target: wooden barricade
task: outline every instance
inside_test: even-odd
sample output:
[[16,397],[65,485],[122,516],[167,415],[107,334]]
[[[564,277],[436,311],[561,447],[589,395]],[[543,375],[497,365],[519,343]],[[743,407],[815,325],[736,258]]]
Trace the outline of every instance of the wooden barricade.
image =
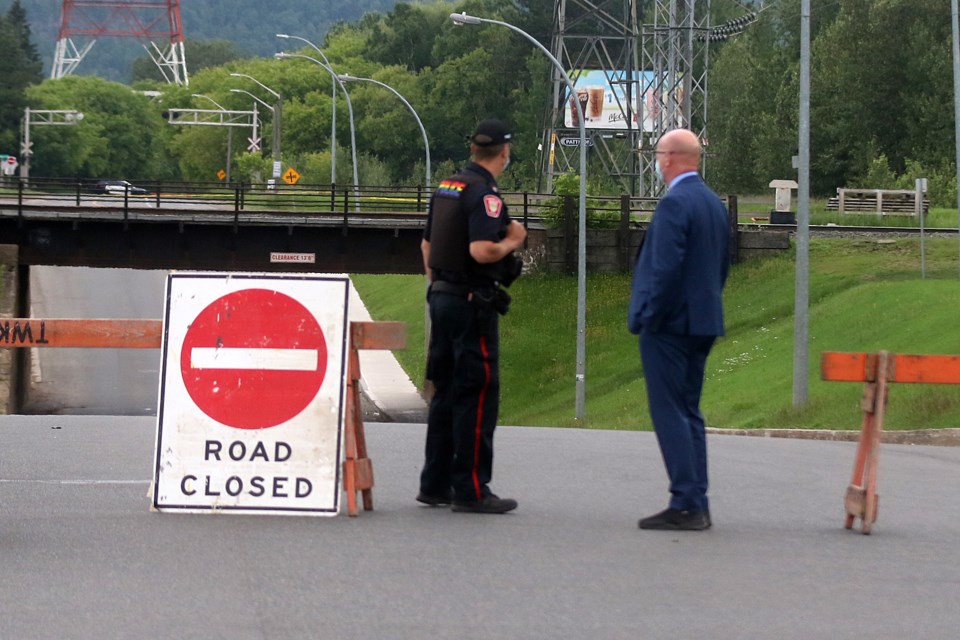
[[[0,347],[50,348],[55,347],[111,348],[162,348],[162,321],[147,319],[53,319],[13,318],[0,320]],[[364,510],[372,510],[373,466],[367,454],[360,399],[360,370],[359,349],[401,349],[405,347],[406,325],[400,322],[351,322],[346,407],[344,429],[345,457],[343,464],[343,488],[347,495],[348,515],[357,516],[359,512],[356,494],[361,492]]]
[[845,528],[851,529],[856,518],[860,518],[862,533],[869,534],[878,512],[877,476],[880,438],[888,395],[888,383],[911,383],[960,384],[960,356],[890,354],[886,350],[875,354],[832,352],[823,352],[821,360],[821,378],[828,381],[860,381],[866,383],[861,404],[863,418],[851,482],[847,489],[844,502],[846,511]]
[[345,459],[343,463],[344,479],[343,485],[347,499],[348,515],[357,516],[359,512],[356,493],[361,492],[364,511],[373,510],[372,489],[374,483],[372,462],[367,456],[367,451],[361,410],[359,381],[361,377],[359,357],[359,349],[401,349],[405,347],[406,333],[406,324],[399,322],[352,322],[348,371],[347,403],[345,425]]
[[0,320],[0,347],[17,347],[40,348],[58,347],[107,348],[160,348],[162,344],[162,321],[147,319],[54,319],[12,318]]
[[929,210],[929,201],[926,197],[920,198],[915,190],[837,188],[837,196],[829,198],[826,207],[828,211],[835,210],[841,213],[872,213],[878,215],[909,215],[916,216],[919,211],[925,216]]

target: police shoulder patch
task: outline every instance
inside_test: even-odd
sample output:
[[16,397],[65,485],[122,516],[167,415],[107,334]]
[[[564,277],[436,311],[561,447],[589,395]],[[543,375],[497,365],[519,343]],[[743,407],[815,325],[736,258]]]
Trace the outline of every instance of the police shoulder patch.
[[459,198],[461,194],[467,185],[465,182],[451,179],[447,179],[442,181],[438,186],[436,194],[440,196]]
[[500,198],[494,195],[485,195],[483,201],[486,213],[489,217],[498,218],[502,212],[503,204]]

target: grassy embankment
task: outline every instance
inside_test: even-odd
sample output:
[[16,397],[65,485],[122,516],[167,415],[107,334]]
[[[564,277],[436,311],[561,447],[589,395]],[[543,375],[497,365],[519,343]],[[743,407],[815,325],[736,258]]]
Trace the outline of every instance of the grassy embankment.
[[[960,278],[957,239],[926,239],[926,280],[920,280],[920,239],[871,240],[812,239],[810,255],[809,400],[803,409],[792,408],[795,270],[792,254],[733,266],[725,295],[727,336],[718,341],[709,361],[702,408],[710,426],[733,428],[777,427],[859,429],[862,384],[819,381],[819,353],[830,350],[960,354]],[[515,302],[502,323],[502,406],[500,423],[621,429],[651,429],[636,339],[625,330],[625,311],[629,294],[629,275],[591,275],[587,283],[586,417],[582,424],[574,420],[576,278],[547,274],[522,277],[511,289]],[[418,386],[423,379],[423,278],[418,276],[354,276],[354,282],[374,318],[408,322],[408,348],[396,356]],[[887,430],[960,426],[960,386],[894,385],[884,426]]]

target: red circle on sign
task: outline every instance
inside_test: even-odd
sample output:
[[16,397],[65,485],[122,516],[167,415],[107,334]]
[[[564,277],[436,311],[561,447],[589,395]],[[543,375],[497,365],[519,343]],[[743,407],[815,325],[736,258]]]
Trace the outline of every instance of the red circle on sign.
[[181,370],[186,390],[198,408],[208,416],[227,426],[240,429],[258,429],[276,426],[298,415],[315,397],[323,381],[326,369],[327,349],[322,330],[313,315],[298,301],[280,292],[263,289],[247,289],[231,293],[216,300],[200,312],[186,332],[181,355]]

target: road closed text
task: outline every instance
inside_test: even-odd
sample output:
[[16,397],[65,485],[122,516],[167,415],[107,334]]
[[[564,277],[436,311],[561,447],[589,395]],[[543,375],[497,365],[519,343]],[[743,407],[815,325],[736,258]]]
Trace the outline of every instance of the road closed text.
[[223,496],[234,497],[245,495],[255,498],[308,498],[314,489],[310,479],[283,474],[287,462],[293,457],[294,451],[290,444],[282,441],[267,443],[260,441],[253,443],[240,441],[224,442],[217,440],[205,440],[204,445],[203,460],[208,463],[222,463],[227,470],[231,466],[249,468],[252,462],[256,468],[261,468],[261,463],[270,465],[279,473],[271,474],[264,473],[253,475],[237,473],[228,475],[229,471],[217,474],[185,474],[180,481],[180,492],[186,496],[202,495],[212,497]]

